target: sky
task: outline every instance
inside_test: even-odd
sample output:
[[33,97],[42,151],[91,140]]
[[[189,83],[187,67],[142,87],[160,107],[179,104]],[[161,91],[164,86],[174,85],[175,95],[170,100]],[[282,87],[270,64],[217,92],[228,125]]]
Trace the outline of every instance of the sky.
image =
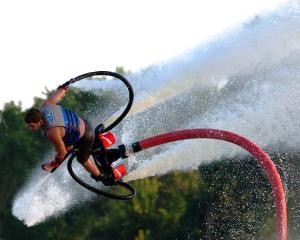
[[0,100],[0,110],[4,104],[11,101],[22,102],[22,109],[28,108],[32,105],[34,96],[43,97],[44,88],[53,89],[71,78],[86,72],[102,70],[114,71],[117,66],[123,66],[127,71],[136,72],[154,64],[159,64],[179,55],[203,43],[213,39],[224,32],[232,29],[242,22],[252,18],[258,14],[277,9],[288,0],[171,0],[50,0],[46,1],[36,0],[12,0],[8,1],[0,1],[0,27],[1,31],[0,46],[0,73],[1,77]]

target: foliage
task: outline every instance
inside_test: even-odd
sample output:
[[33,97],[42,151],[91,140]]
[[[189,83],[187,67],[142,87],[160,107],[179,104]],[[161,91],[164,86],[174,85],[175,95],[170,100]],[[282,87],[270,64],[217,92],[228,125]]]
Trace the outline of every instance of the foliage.
[[[12,199],[25,180],[29,169],[33,168],[48,144],[40,134],[29,133],[23,121],[24,115],[21,106],[12,102],[6,104],[4,108],[0,113],[0,158],[1,164],[0,173],[0,238],[7,239],[68,239],[72,240],[95,239],[130,239],[134,240],[157,239],[259,239],[263,236],[270,236],[274,231],[274,213],[273,198],[269,184],[257,161],[251,158],[223,160],[206,165],[202,165],[198,170],[186,172],[175,172],[169,175],[139,180],[133,183],[138,193],[136,198],[131,201],[118,201],[102,198],[99,203],[95,202],[85,207],[75,209],[56,219],[52,219],[32,228],[27,228],[10,214]],[[87,108],[99,102],[99,96],[86,92],[82,92],[77,89],[70,89],[68,97],[63,100],[62,105],[84,115]],[[35,98],[35,107],[42,102],[42,98]],[[289,203],[297,202],[294,197]],[[51,92],[47,90],[45,94],[49,96]],[[109,101],[103,98],[101,102]],[[279,155],[273,158],[280,159]],[[298,155],[292,158],[299,159]]]

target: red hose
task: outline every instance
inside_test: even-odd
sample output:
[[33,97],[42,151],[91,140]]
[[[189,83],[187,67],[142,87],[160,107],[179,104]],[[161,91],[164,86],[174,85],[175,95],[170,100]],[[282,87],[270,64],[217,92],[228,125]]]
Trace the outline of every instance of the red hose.
[[286,204],[284,191],[280,177],[274,164],[270,158],[259,146],[247,139],[234,133],[226,131],[213,129],[187,129],[163,134],[148,138],[137,142],[141,150],[167,143],[186,139],[201,138],[206,138],[222,140],[235,144],[243,148],[249,152],[259,161],[269,180],[273,191],[275,200],[276,218],[276,240],[286,240],[287,236],[287,221]]

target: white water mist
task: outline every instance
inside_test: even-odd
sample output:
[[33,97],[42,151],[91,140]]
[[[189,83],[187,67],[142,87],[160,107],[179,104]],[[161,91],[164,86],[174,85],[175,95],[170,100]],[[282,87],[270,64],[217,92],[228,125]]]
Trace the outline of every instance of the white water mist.
[[[206,45],[200,47],[161,66],[153,66],[141,72],[127,76],[132,84],[136,94],[136,101],[130,114],[115,130],[116,134],[126,144],[160,133],[185,128],[200,128],[207,127],[223,129],[235,132],[251,139],[267,150],[274,151],[280,148],[284,149],[295,148],[299,144],[300,94],[300,64],[300,24],[299,13],[294,9],[286,9],[276,15],[259,18],[233,33]],[[58,216],[75,206],[93,200],[94,195],[74,182],[63,165],[54,173],[46,177],[39,169],[32,170],[31,177],[14,200],[12,212],[14,216],[23,221],[28,227],[44,221],[50,217]],[[206,140],[189,140],[178,143],[170,144],[138,154],[134,157],[127,159],[130,174],[124,179],[129,181],[155,175],[167,173],[174,170],[185,170],[197,167],[204,162],[235,156],[239,154],[246,154],[243,150],[230,144],[218,141]],[[105,110],[98,116],[91,116],[91,121],[96,125],[103,116]],[[76,170],[88,180],[88,174],[78,165]]]

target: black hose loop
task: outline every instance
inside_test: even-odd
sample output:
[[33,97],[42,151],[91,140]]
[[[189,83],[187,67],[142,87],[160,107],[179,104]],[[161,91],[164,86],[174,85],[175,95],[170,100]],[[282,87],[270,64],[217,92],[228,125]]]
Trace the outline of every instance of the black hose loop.
[[114,77],[118,79],[124,83],[128,90],[128,103],[124,110],[117,119],[108,126],[103,129],[102,132],[108,132],[120,123],[128,113],[130,110],[132,106],[134,98],[134,94],[133,89],[131,85],[127,79],[122,75],[118,73],[114,72],[106,71],[97,71],[93,72],[90,72],[83,74],[71,79],[68,81],[62,84],[61,87],[64,87],[84,79],[89,78],[95,76],[109,76]]

